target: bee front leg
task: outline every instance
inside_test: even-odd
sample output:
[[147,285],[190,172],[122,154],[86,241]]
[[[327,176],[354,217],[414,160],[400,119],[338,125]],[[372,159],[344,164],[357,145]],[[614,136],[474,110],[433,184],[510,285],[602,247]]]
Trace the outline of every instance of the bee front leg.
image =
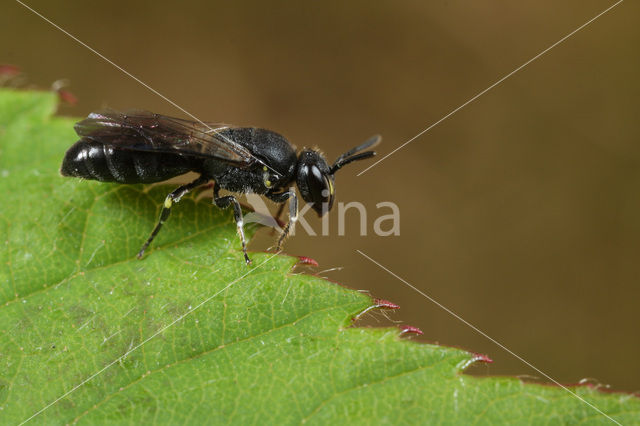
[[144,244],[136,257],[140,260],[143,256],[145,251],[159,232],[163,224],[168,218],[171,212],[171,208],[173,204],[179,202],[181,198],[193,189],[207,182],[209,179],[205,177],[201,176],[189,184],[184,185],[167,195],[163,205],[159,220],[152,232],[150,236]]
[[222,197],[219,196],[220,186],[216,183],[214,186],[214,196],[213,200],[216,206],[223,209],[232,204],[234,209],[234,217],[237,227],[237,231],[240,237],[245,261],[247,265],[251,264],[251,261],[247,254],[246,241],[243,229],[243,217],[240,204],[235,197],[231,195]]
[[282,245],[285,240],[289,234],[291,232],[295,229],[295,225],[298,219],[298,202],[297,197],[294,190],[289,191],[277,194],[269,194],[268,197],[272,200],[279,203],[283,203],[289,200],[289,220],[285,226],[278,240],[277,247],[277,251],[281,250]]

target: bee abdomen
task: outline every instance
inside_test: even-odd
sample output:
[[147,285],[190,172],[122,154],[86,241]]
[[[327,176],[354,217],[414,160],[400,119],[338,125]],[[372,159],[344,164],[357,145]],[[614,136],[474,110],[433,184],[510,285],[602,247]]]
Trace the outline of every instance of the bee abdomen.
[[167,167],[166,161],[169,154],[154,152],[150,152],[119,149],[111,145],[106,145],[88,138],[83,138],[74,144],[66,153],[61,168],[61,175],[66,176],[71,176],[106,182],[131,183],[149,183],[162,181],[187,172],[191,169],[187,163],[178,167]]

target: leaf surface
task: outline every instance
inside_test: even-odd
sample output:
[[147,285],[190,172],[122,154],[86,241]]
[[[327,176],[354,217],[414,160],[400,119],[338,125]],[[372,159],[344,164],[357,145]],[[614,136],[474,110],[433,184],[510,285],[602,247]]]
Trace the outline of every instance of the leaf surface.
[[[189,195],[179,203],[143,261],[134,257],[154,225],[168,187],[107,184],[60,177],[58,171],[64,152],[76,139],[72,119],[55,117],[55,94],[1,90],[0,95],[0,184],[3,196],[0,213],[0,419],[5,425],[25,422],[54,424],[81,423],[240,423],[315,424],[350,423],[526,424],[609,423],[608,419],[566,391],[556,387],[526,384],[515,378],[478,378],[462,375],[462,370],[480,358],[468,351],[402,340],[397,329],[366,329],[351,327],[352,318],[375,305],[371,297],[316,277],[295,273],[296,258],[253,252],[253,267],[244,264],[230,213]],[[586,386],[571,387],[572,391],[625,425],[639,421],[640,405],[637,397],[624,394],[605,394]]]

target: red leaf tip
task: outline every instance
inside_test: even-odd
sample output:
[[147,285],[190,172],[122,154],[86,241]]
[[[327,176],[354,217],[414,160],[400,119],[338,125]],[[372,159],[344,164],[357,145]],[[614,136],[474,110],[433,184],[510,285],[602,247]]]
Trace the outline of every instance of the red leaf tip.
[[492,363],[494,362],[491,358],[484,354],[476,353],[474,353],[473,356],[473,361],[476,362]]
[[398,309],[401,307],[400,306],[387,300],[381,299],[374,299],[375,307],[374,305],[375,308],[386,309]]
[[62,101],[70,105],[76,105],[78,101],[77,97],[74,94],[67,90],[63,89],[59,89],[57,92],[60,99]]
[[7,64],[0,64],[0,75],[11,77],[16,75],[20,73],[21,71],[19,67],[15,65]]
[[315,259],[309,257],[303,256],[298,256],[300,265],[301,264],[313,266],[318,268],[319,264]]
[[423,335],[423,334],[422,330],[417,327],[409,325],[402,325],[400,326],[401,332],[401,334],[408,334]]

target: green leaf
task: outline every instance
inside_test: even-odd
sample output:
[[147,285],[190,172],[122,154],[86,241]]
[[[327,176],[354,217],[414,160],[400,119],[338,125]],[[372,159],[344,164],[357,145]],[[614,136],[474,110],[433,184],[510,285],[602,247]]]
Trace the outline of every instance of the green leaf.
[[[2,90],[0,94],[0,179],[3,196],[0,207],[0,421],[5,424],[29,420],[36,423],[229,423],[325,424],[336,423],[609,423],[608,419],[569,393],[557,387],[526,384],[515,378],[474,378],[460,373],[479,357],[463,350],[402,340],[397,329],[366,329],[351,327],[352,318],[375,305],[370,297],[315,277],[291,272],[298,259],[253,252],[254,267],[244,265],[231,215],[191,196],[180,202],[143,262],[134,256],[156,221],[167,188],[108,184],[59,177],[58,170],[65,149],[75,141],[72,119],[53,117],[57,102],[54,94]],[[635,396],[605,393],[580,385],[571,390],[621,423],[638,422],[640,402]]]

